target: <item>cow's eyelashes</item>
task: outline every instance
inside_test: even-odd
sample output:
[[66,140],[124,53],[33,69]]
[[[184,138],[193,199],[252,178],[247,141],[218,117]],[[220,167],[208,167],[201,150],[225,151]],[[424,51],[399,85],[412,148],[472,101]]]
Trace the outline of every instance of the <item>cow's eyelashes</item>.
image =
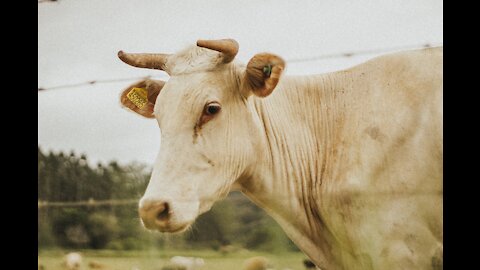
[[219,103],[215,102],[211,102],[211,103],[206,104],[204,108],[204,114],[210,116],[212,116],[220,112],[221,108],[221,105]]
[[221,105],[217,102],[210,102],[205,105],[203,110],[202,115],[197,123],[195,127],[196,133],[194,134],[197,134],[197,129],[201,127],[204,124],[214,118],[214,116],[218,114],[221,110]]

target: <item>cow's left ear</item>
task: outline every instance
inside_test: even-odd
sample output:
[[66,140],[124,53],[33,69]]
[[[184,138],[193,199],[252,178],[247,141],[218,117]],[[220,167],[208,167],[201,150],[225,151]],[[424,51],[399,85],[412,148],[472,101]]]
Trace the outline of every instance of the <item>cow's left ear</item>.
[[275,88],[285,68],[285,61],[280,57],[276,55],[268,53],[261,53],[255,55],[249,62],[247,66],[243,80],[242,92],[247,96],[253,94],[259,97],[265,97],[271,94]]
[[142,80],[135,83],[126,88],[122,93],[120,97],[120,100],[123,105],[138,114],[143,116],[147,118],[154,118],[153,111],[156,100],[157,97],[163,87],[165,83],[164,81],[147,79],[148,80]]

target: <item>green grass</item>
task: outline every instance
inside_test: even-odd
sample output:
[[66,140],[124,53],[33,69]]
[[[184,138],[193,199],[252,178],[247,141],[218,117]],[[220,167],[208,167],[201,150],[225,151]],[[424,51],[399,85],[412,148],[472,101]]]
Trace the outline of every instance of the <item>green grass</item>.
[[[205,261],[205,265],[200,269],[205,270],[242,270],[244,261],[249,258],[255,256],[264,256],[270,261],[274,269],[281,270],[288,268],[292,270],[304,270],[302,262],[306,257],[302,252],[287,252],[276,254],[261,252],[242,250],[230,253],[225,255],[219,252],[211,250],[184,250],[180,251],[168,250],[125,251],[95,250],[79,250],[83,257],[83,263],[80,270],[85,270],[90,269],[87,264],[92,261],[100,263],[105,266],[101,270],[131,270],[136,268],[140,270],[160,270],[168,261],[173,256],[179,255],[180,256],[202,257]],[[39,264],[43,265],[45,270],[64,270],[62,264],[62,260],[67,251],[57,250],[44,251],[40,250],[38,256]]]

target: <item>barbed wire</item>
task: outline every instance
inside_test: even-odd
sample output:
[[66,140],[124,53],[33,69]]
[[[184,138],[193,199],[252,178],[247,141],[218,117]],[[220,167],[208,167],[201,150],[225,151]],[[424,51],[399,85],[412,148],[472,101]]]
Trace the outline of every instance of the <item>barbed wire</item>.
[[338,53],[326,54],[313,57],[300,58],[296,58],[288,60],[287,59],[287,63],[294,63],[310,61],[314,61],[326,59],[337,58],[349,58],[354,56],[381,53],[403,50],[426,48],[441,46],[444,44],[440,43],[438,44],[424,43],[424,44],[408,45],[399,46],[383,48],[371,49],[355,51],[350,52]]
[[[53,202],[41,200],[38,200],[38,208],[57,207],[75,207],[90,206],[94,207],[99,206],[113,206],[133,204],[138,204],[141,198],[129,199],[96,200],[91,198],[86,201],[59,201]],[[409,191],[400,192],[394,191],[376,191],[366,192],[348,193],[348,195],[353,196],[357,195],[372,196],[372,195],[379,196],[379,195],[386,196],[396,197],[403,196],[434,196],[443,195],[443,191],[435,190],[413,190]],[[229,196],[225,198],[219,199],[217,201],[234,201],[249,202],[254,203],[245,195],[240,196]],[[275,198],[284,200],[287,199],[299,199],[289,195],[287,196],[275,196]],[[178,201],[183,201],[181,200],[175,200]]]
[[[93,206],[115,206],[119,205],[138,204],[141,198],[131,199],[123,199],[101,200],[97,200],[90,198],[89,200],[79,201],[56,201],[52,202],[43,200],[38,200],[38,208],[55,207],[72,207]],[[244,201],[249,201],[248,197],[227,197],[222,200],[228,200],[233,201],[237,200]]]
[[57,207],[68,207],[91,206],[112,206],[121,205],[134,204],[138,204],[140,198],[136,199],[132,199],[112,200],[98,200],[90,199],[86,201],[78,201],[52,202],[39,200],[38,203],[38,208]]
[[[311,57],[305,58],[295,58],[285,61],[288,63],[298,63],[312,61],[317,61],[326,59],[339,58],[348,58],[356,56],[380,53],[390,52],[394,51],[403,50],[434,47],[443,45],[442,43],[436,44],[424,43],[426,44],[415,45],[399,46],[386,48],[363,50],[355,51],[339,53],[327,54]],[[39,91],[58,89],[70,88],[88,85],[92,85],[102,83],[112,83],[117,82],[138,80],[145,79],[149,79],[155,77],[151,75],[140,77],[111,79],[93,80],[78,83],[61,85],[50,87],[39,87],[38,90]]]
[[87,85],[91,85],[101,83],[111,83],[116,82],[129,81],[145,79],[149,79],[153,77],[152,75],[148,75],[146,76],[139,77],[123,78],[113,79],[93,80],[79,83],[60,85],[46,88],[42,87],[38,87],[38,91],[50,90],[54,89],[67,88],[77,87]]

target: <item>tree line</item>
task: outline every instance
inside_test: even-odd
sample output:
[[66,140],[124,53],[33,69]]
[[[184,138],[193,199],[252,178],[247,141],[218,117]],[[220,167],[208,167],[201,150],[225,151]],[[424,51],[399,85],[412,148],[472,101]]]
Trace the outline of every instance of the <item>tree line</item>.
[[[210,211],[200,216],[189,231],[180,235],[168,236],[158,233],[152,233],[143,228],[138,217],[137,204],[115,205],[94,205],[51,207],[38,207],[38,248],[62,248],[107,249],[124,250],[158,248],[210,248],[220,250],[226,247],[254,249],[274,252],[297,249],[272,218],[238,192],[233,192],[225,199],[215,204]],[[104,164],[100,162],[95,165],[90,165],[85,154],[44,151],[38,147],[38,200],[50,202],[73,202],[93,200],[120,200],[139,199],[145,190],[152,170],[147,165],[134,162],[122,165],[114,161]]]

